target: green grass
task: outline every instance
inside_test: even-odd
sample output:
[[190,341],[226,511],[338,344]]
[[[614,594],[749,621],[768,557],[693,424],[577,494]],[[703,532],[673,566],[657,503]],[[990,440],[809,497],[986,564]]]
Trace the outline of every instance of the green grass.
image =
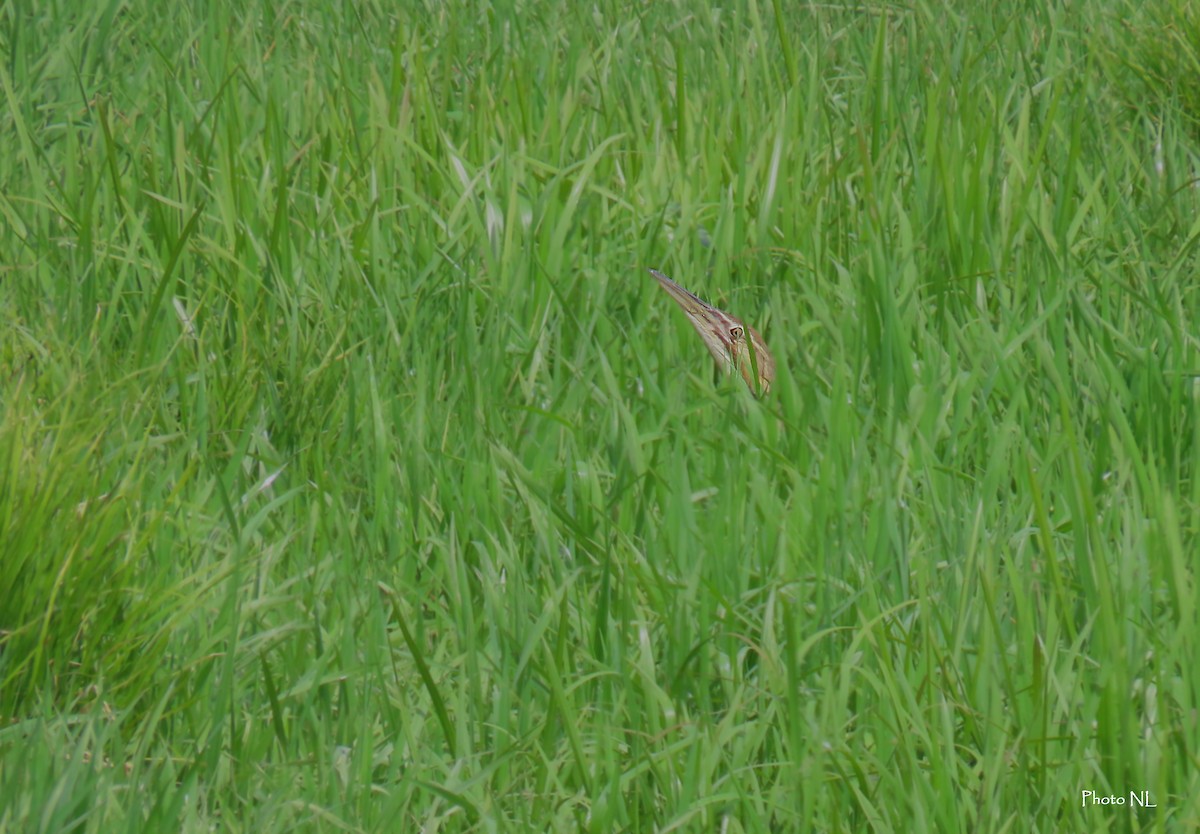
[[[1188,831],[1200,824],[1199,422],[1200,110],[1196,15],[1181,3],[972,4],[613,3],[242,4],[130,3],[0,5],[0,830],[17,832],[536,831]],[[774,391],[757,401],[736,378],[717,378],[696,334],[644,270],[654,265],[762,331],[780,364]],[[1080,791],[1149,791],[1157,808],[1083,806]]]

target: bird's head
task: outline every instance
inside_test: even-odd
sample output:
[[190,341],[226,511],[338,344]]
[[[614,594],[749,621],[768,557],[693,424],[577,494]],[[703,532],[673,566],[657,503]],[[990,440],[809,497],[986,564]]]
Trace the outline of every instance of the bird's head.
[[708,304],[657,270],[650,269],[651,274],[684,311],[718,365],[727,370],[737,369],[753,392],[766,394],[775,376],[775,362],[759,333],[736,318]]

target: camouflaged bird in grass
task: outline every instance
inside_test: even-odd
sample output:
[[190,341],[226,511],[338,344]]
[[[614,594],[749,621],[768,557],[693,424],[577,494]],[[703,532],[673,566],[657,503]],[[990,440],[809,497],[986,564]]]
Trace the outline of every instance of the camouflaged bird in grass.
[[775,377],[775,362],[760,334],[740,320],[708,304],[657,270],[649,269],[651,273],[667,293],[684,311],[721,369],[728,371],[738,370],[752,391],[761,395],[767,393]]

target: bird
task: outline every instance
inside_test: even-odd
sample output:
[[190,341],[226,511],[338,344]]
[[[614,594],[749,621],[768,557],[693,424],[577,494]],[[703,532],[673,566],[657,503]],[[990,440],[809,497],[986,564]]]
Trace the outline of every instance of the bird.
[[665,291],[683,310],[721,369],[728,371],[738,370],[752,392],[762,395],[767,393],[775,377],[775,362],[764,340],[758,332],[738,319],[708,304],[658,270],[650,267],[649,271]]

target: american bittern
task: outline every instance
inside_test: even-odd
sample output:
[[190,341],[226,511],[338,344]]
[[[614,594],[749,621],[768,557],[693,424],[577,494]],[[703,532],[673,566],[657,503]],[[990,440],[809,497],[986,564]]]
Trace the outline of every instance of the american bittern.
[[667,293],[684,311],[719,366],[726,371],[738,370],[752,391],[763,394],[768,391],[775,376],[775,362],[759,333],[736,318],[708,304],[657,270],[649,269],[651,273]]

